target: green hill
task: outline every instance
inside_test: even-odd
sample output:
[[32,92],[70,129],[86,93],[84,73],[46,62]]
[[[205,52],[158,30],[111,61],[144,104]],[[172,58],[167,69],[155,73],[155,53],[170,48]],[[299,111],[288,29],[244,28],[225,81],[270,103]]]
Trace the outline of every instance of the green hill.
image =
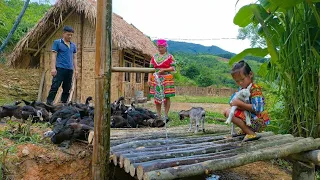
[[[173,54],[180,53],[196,55],[201,54],[205,54],[218,56],[224,58],[229,59],[235,55],[237,55],[235,53],[227,51],[217,46],[205,46],[198,44],[191,43],[185,42],[181,42],[168,40],[168,48],[169,52]],[[265,62],[266,60],[265,58],[250,56],[248,56],[243,59],[248,60],[253,60],[259,62]]]
[[[213,86],[216,87],[237,87],[232,78],[230,73],[231,68],[228,63],[228,59],[225,59],[214,55],[206,54],[202,54],[194,55],[196,54],[178,53],[172,53],[176,59],[177,65],[177,73],[175,73],[176,85],[185,86],[189,85],[193,85],[203,87]],[[246,60],[253,70],[256,76],[261,63],[253,60]]]
[[198,44],[184,42],[170,41],[169,39],[168,43],[169,49],[170,52],[175,53],[180,53],[199,54],[209,54],[213,55],[224,54],[233,54],[234,56],[234,53],[229,52],[219,47],[215,46],[205,46]]

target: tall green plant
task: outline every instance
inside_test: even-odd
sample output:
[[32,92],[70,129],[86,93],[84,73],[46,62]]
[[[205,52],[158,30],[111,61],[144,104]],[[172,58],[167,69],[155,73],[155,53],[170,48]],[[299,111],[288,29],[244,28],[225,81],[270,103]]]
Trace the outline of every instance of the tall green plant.
[[260,75],[273,74],[269,80],[279,79],[279,86],[283,95],[284,101],[284,112],[288,120],[288,124],[292,124],[291,128],[287,130],[295,135],[304,136],[319,136],[317,130],[320,123],[319,106],[319,66],[319,31],[320,19],[317,10],[317,3],[310,0],[283,0],[279,1],[273,0],[259,0],[259,4],[252,4],[242,7],[234,18],[234,23],[241,27],[245,27],[252,24],[260,28],[259,35],[265,39],[267,44],[267,49],[257,48],[246,50],[231,59],[230,63],[237,61],[245,55],[251,54],[264,56],[265,49],[272,59],[260,67]]

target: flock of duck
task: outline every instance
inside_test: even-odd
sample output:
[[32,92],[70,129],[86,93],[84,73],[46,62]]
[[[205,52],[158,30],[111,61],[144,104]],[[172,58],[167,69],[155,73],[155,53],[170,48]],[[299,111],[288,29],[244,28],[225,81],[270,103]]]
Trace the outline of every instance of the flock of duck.
[[[58,144],[62,147],[68,148],[73,141],[77,139],[83,140],[87,140],[89,132],[94,129],[94,108],[91,104],[92,98],[91,96],[86,99],[85,103],[76,103],[72,102],[68,103],[61,103],[53,105],[49,105],[42,102],[34,101],[25,101],[27,100],[17,101],[10,105],[6,105],[0,106],[0,119],[13,117],[23,122],[27,121],[48,123],[53,126],[51,130],[44,133],[42,136],[50,138],[52,143]],[[124,104],[124,97],[121,97],[111,104],[111,121],[110,128],[126,128],[151,127],[162,127],[166,125],[163,120],[157,118],[155,113],[145,108],[135,107],[134,103],[129,106]]]

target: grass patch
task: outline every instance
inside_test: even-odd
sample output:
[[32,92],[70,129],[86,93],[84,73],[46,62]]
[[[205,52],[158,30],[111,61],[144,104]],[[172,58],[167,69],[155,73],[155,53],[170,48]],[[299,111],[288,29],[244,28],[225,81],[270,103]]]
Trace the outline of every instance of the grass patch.
[[[184,125],[188,125],[190,121],[189,122],[189,118],[183,119],[185,120],[180,120],[178,114],[178,112],[169,112],[169,117],[170,121],[168,125],[170,127],[172,127]],[[205,123],[212,124],[218,124],[225,125],[225,123],[218,121],[214,120],[217,118],[224,118],[224,117],[221,113],[213,112],[206,112],[206,114]]]
[[207,103],[224,104],[228,104],[230,97],[221,97],[203,96],[176,96],[170,99],[172,100],[170,101],[175,102],[193,103]]
[[17,122],[7,121],[8,126],[1,130],[0,131],[0,138],[6,138],[11,140],[18,144],[28,142],[35,144],[36,144],[40,143],[41,139],[41,135],[34,133],[31,132],[31,128],[32,124],[30,123],[24,123],[24,124]]

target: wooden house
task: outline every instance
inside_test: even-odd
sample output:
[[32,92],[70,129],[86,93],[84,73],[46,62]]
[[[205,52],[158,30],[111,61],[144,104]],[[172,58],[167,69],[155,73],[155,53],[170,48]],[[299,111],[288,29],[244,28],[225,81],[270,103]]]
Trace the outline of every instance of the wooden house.
[[[20,68],[38,68],[44,74],[43,89],[41,95],[41,100],[45,101],[51,86],[52,77],[50,74],[50,66],[52,53],[51,48],[54,40],[61,38],[63,26],[68,25],[73,27],[75,31],[72,41],[77,45],[77,53],[79,76],[75,83],[72,99],[74,101],[79,101],[83,102],[88,96],[94,96],[95,92],[95,81],[94,77],[95,57],[95,38],[96,1],[92,0],[59,0],[44,16],[17,44],[9,58],[8,64],[13,67]],[[113,13],[112,22],[112,67],[149,67],[150,59],[157,51],[153,41],[131,24],[129,24],[118,15]],[[141,73],[112,73],[111,91],[111,100],[113,101],[120,96],[124,96],[127,100],[134,97],[135,92],[144,92],[144,96],[147,96],[149,88],[147,84],[147,74]],[[61,88],[58,93],[61,92]]]

